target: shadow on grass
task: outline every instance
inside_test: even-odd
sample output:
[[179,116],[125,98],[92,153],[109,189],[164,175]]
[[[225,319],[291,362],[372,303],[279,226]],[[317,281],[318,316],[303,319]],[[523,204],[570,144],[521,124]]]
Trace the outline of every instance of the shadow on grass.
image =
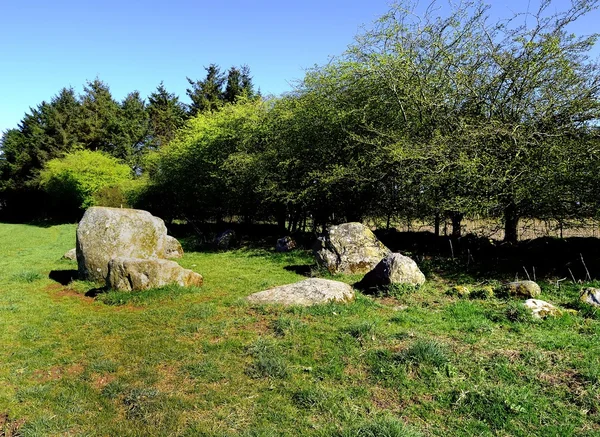
[[71,281],[78,279],[78,270],[68,269],[70,270],[54,270],[50,271],[49,275],[49,279],[53,280],[64,286],[68,285]]
[[307,277],[311,277],[311,274],[313,270],[317,268],[317,266],[315,265],[289,265],[284,267],[284,270],[296,273],[297,274],[302,275]]
[[96,298],[99,295],[107,292],[110,290],[106,287],[97,287],[99,288],[94,288],[87,291],[85,294],[86,297]]

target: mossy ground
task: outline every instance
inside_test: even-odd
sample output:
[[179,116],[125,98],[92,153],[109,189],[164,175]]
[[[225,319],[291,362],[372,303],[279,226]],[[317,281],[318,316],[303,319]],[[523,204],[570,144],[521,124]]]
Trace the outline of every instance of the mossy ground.
[[[22,435],[104,435],[109,436],[184,435],[322,436],[481,435],[600,435],[600,313],[578,302],[579,285],[542,283],[542,299],[580,312],[537,321],[531,319],[518,303],[487,296],[460,298],[447,293],[458,279],[438,276],[435,261],[427,261],[428,282],[422,288],[399,288],[389,295],[367,296],[359,294],[352,304],[329,304],[308,308],[252,307],[242,298],[259,290],[303,279],[292,266],[312,265],[311,254],[299,251],[284,255],[265,250],[240,250],[218,253],[187,253],[179,263],[204,275],[205,285],[198,289],[167,287],[138,294],[108,293],[93,298],[84,296],[95,284],[75,281],[65,286],[49,278],[50,271],[76,269],[76,263],[59,258],[75,244],[74,225],[46,227],[0,224],[0,434],[9,429]],[[462,275],[459,282],[475,289],[480,286]],[[336,276],[353,284],[360,276]]]

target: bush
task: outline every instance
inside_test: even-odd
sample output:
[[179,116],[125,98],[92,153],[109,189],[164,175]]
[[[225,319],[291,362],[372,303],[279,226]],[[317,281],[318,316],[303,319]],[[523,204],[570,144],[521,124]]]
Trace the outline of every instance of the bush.
[[119,207],[126,205],[126,192],[133,179],[131,169],[120,161],[102,152],[83,150],[48,161],[40,174],[40,185],[48,194],[54,210],[65,218],[77,217],[80,211],[94,205]]

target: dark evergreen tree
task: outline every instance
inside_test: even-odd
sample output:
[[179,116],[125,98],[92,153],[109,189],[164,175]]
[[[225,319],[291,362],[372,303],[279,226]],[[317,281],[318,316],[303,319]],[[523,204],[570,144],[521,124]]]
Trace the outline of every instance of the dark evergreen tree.
[[187,79],[191,87],[185,91],[192,101],[189,107],[189,111],[192,116],[202,112],[218,110],[222,104],[223,100],[223,86],[225,82],[225,78],[219,67],[215,64],[210,64],[206,69],[207,74],[204,80],[194,81],[188,77]]
[[242,94],[243,91],[242,86],[242,75],[240,70],[236,67],[231,67],[228,72],[227,81],[223,97],[223,100],[228,103],[234,103],[238,96]]
[[116,130],[113,134],[115,145],[114,156],[123,160],[134,166],[139,165],[139,159],[145,148],[149,138],[149,115],[144,101],[137,90],[127,95],[120,106],[116,126]]
[[182,127],[187,117],[185,105],[181,103],[176,95],[167,91],[162,81],[155,92],[149,96],[148,110],[150,121],[150,138],[148,146],[154,148],[158,148],[172,140],[175,136],[176,131]]
[[97,151],[104,151],[110,154],[122,154],[122,151],[117,151],[114,142],[115,133],[118,129],[119,104],[112,97],[108,85],[98,79],[96,79],[84,85],[84,93],[81,99],[82,109],[82,118],[80,130],[81,139],[86,149]]

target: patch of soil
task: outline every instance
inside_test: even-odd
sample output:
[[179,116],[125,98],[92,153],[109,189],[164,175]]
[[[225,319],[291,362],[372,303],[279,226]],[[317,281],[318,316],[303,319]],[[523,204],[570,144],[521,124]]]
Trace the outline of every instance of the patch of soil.
[[0,413],[0,437],[17,437],[21,435],[18,430],[22,427],[25,422],[25,419],[10,419],[8,413]]
[[100,390],[104,388],[107,385],[115,380],[116,380],[116,376],[109,374],[94,374],[92,378],[91,384],[95,389]]
[[57,283],[58,284],[51,284],[45,287],[45,291],[51,292],[51,298],[56,301],[60,300],[64,297],[75,297],[81,300],[88,302],[93,302],[95,299],[86,296],[74,290]]
[[64,375],[73,376],[79,375],[83,372],[84,368],[81,364],[74,364],[67,367],[54,366],[49,369],[45,370],[36,370],[33,374],[34,378],[35,378],[41,383],[60,380]]

